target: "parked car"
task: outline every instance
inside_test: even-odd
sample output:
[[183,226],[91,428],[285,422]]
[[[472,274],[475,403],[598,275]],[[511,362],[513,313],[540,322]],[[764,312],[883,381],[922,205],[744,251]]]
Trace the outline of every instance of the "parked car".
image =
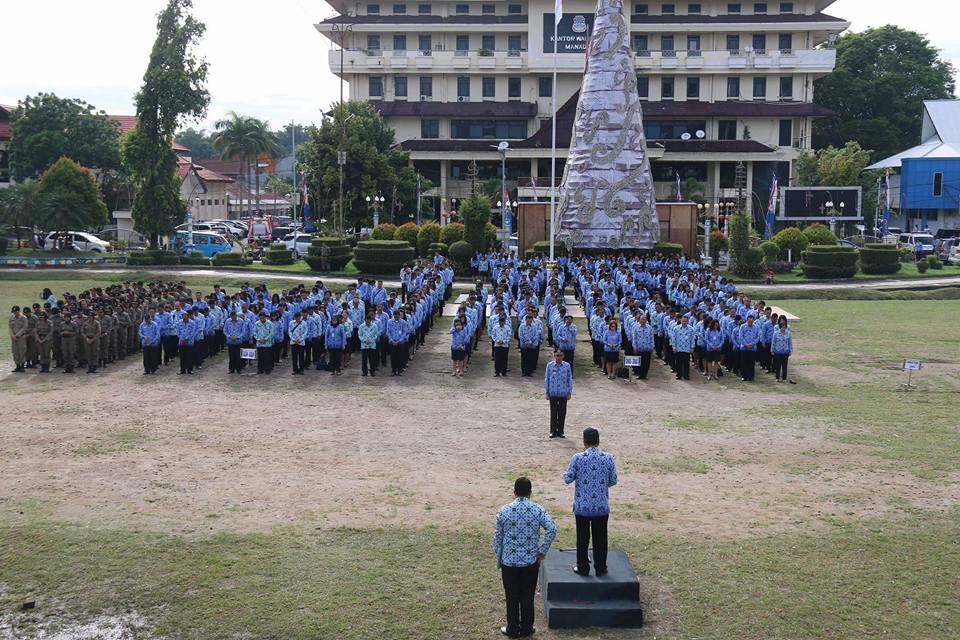
[[306,255],[312,239],[311,234],[303,233],[292,233],[283,237],[283,242],[288,249],[291,250],[295,259],[299,259],[301,255]]
[[287,236],[296,232],[294,228],[290,226],[274,226],[271,231],[271,241],[281,241]]
[[[198,251],[206,257],[211,257],[221,252],[227,252],[231,251],[233,245],[223,236],[217,233],[201,231],[194,231],[192,235],[193,246],[191,251]],[[186,253],[187,249],[188,231],[177,231],[175,239],[175,245],[177,253],[182,254]]]
[[922,245],[921,255],[932,255],[934,252],[934,237],[928,233],[910,233],[906,234],[901,234],[898,238],[899,243],[903,246],[908,246],[913,250],[918,241]]
[[935,239],[943,239],[960,238],[960,229],[938,229],[934,235]]
[[960,244],[960,238],[953,237],[955,238],[939,239],[935,240],[936,246],[936,254],[941,261],[947,263],[950,257],[952,249]]
[[116,226],[109,226],[99,230],[97,235],[104,240],[109,242],[116,246],[117,242],[124,242],[127,249],[143,249],[147,244],[147,239],[142,235],[135,231],[120,229]]
[[960,265],[960,243],[954,244],[950,251],[947,261],[949,264]]
[[69,231],[65,232],[50,232],[44,240],[43,249],[50,251],[62,248],[71,247],[77,251],[101,253],[108,252],[110,247],[108,242],[90,233],[77,231]]

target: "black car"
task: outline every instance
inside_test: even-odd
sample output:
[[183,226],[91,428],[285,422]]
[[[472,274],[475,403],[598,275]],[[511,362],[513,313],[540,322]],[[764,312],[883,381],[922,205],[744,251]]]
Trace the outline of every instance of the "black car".
[[960,229],[940,229],[936,231],[935,236],[934,236],[936,240],[943,240],[953,238],[960,238]]
[[282,241],[284,237],[290,234],[295,232],[295,228],[287,226],[276,226],[272,228],[271,239],[273,241]]

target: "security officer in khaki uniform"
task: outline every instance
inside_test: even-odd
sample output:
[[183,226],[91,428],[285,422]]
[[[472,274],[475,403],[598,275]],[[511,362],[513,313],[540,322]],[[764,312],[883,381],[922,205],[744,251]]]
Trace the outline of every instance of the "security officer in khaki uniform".
[[27,331],[25,335],[25,351],[24,355],[25,363],[24,368],[29,369],[34,368],[37,358],[35,336],[34,332],[36,323],[36,319],[29,306],[25,306],[22,311],[27,321]]
[[69,313],[65,312],[62,318],[60,339],[64,370],[64,373],[73,373],[76,365],[77,341],[80,330],[78,323],[74,321]]
[[52,329],[51,343],[53,358],[56,367],[63,367],[62,334],[63,315],[59,307],[53,307],[50,312],[50,322]]
[[127,352],[127,339],[129,330],[130,316],[124,305],[121,305],[118,309],[116,317],[117,322],[116,333],[116,350],[115,354],[117,358],[122,360],[126,358]]
[[12,351],[12,355],[15,366],[13,373],[21,373],[25,371],[24,367],[26,359],[26,337],[28,332],[29,324],[27,317],[22,314],[19,306],[13,306],[11,310],[11,315],[8,322],[8,331],[11,339]]
[[110,358],[110,338],[113,318],[108,315],[109,308],[101,307],[96,318],[100,327],[100,334],[97,353],[98,358],[90,358],[100,366],[106,368],[108,364],[112,362]]
[[49,373],[52,347],[52,326],[48,319],[46,312],[41,311],[36,321],[34,333],[39,364],[41,365],[40,373]]
[[97,319],[92,310],[87,310],[86,317],[81,326],[81,335],[83,339],[87,356],[88,368],[87,373],[96,373],[100,362],[100,344],[103,333],[101,324]]

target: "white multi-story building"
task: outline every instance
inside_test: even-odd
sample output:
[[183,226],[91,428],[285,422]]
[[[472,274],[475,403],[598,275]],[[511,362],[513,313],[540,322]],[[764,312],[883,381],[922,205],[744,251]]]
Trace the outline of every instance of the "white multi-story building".
[[[562,176],[595,8],[594,0],[565,0],[558,36],[559,53],[553,55],[554,0],[366,1],[327,0],[339,14],[315,25],[331,42],[329,68],[349,84],[349,98],[367,100],[381,112],[417,169],[434,183],[435,211],[450,210],[452,200],[468,195],[467,166],[476,159],[480,179],[500,177],[500,157],[494,146],[501,140],[510,141],[506,171],[510,187],[520,187],[520,198],[549,198],[552,70],[557,63],[557,177]],[[670,199],[677,172],[683,178],[694,177],[704,185],[708,202],[733,198],[737,162],[744,162],[751,203],[761,209],[766,205],[773,173],[786,186],[799,152],[810,147],[813,121],[830,113],[813,102],[813,81],[833,70],[836,52],[826,45],[850,23],[822,13],[834,0],[795,0],[791,2],[730,2],[715,0],[626,2],[629,21],[648,147],[659,199]]]

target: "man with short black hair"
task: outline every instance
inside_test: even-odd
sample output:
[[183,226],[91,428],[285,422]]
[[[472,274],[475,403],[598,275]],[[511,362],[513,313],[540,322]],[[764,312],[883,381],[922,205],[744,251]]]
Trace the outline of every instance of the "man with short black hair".
[[577,534],[577,565],[573,567],[574,572],[583,576],[588,575],[590,566],[588,551],[592,532],[594,566],[598,577],[607,574],[607,526],[609,514],[609,503],[608,488],[617,484],[617,475],[613,456],[599,449],[600,435],[596,428],[586,428],[583,433],[584,451],[573,456],[563,477],[565,484],[575,482],[574,509]]
[[[532,484],[525,476],[515,480],[514,491],[515,500],[502,507],[497,513],[494,536],[494,548],[504,587],[507,611],[506,616],[507,624],[500,629],[502,634],[511,638],[522,638],[534,635],[534,602],[540,562],[545,557],[556,534],[556,526],[544,508],[529,499],[532,491]],[[540,536],[541,527],[545,532],[541,543]]]

